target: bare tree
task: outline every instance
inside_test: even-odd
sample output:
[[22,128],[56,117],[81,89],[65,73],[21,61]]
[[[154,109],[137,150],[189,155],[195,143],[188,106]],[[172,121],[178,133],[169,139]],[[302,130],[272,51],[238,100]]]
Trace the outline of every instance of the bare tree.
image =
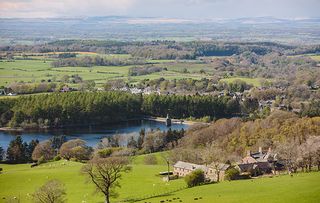
[[214,143],[210,143],[212,144],[207,144],[207,145],[203,150],[201,153],[202,154],[202,158],[206,165],[210,164],[211,167],[215,170],[215,174],[217,178],[217,182],[219,182],[220,178],[221,164],[222,161],[224,161],[224,153],[222,149],[217,145]]
[[56,180],[50,180],[42,186],[36,190],[34,194],[32,195],[33,197],[34,202],[39,203],[62,203],[66,202],[66,199],[65,198],[66,194],[64,186],[60,181]]
[[96,185],[97,192],[101,192],[104,194],[106,203],[110,203],[110,197],[117,197],[118,195],[115,190],[116,188],[120,186],[119,180],[124,172],[129,172],[131,168],[128,165],[128,160],[122,157],[111,157],[109,158],[97,158],[92,160],[81,169],[83,173],[88,175],[90,180]]
[[288,141],[284,142],[286,143],[279,143],[276,148],[276,150],[275,150],[278,154],[279,159],[284,161],[288,172],[289,174],[295,169],[297,165],[298,155],[298,147],[296,146],[300,145],[296,142],[292,140]]
[[307,139],[306,142],[299,146],[299,154],[301,158],[303,165],[301,166],[307,170],[305,171],[309,171],[310,172],[313,165],[317,165],[319,171],[320,165],[320,137],[316,136],[312,136]]

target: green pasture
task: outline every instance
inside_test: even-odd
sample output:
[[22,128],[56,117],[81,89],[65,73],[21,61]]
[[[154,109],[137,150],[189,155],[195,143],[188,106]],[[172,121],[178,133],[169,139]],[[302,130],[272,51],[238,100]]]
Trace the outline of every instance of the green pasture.
[[232,77],[230,78],[226,78],[219,80],[223,82],[231,83],[237,80],[241,80],[256,87],[261,86],[261,79],[263,78],[252,78],[236,77]]
[[[146,165],[144,162],[145,155],[134,157],[132,161],[132,170],[129,174],[124,174],[121,183],[121,188],[118,188],[119,196],[117,199],[113,199],[113,202],[122,202],[129,199],[143,199],[141,202],[157,203],[162,201],[169,202],[199,202],[203,203],[220,202],[234,203],[243,202],[256,202],[258,198],[260,203],[287,202],[306,202],[310,203],[319,201],[320,195],[320,172],[304,173],[299,173],[292,176],[284,175],[276,176],[271,178],[266,177],[248,180],[226,181],[216,184],[211,184],[193,188],[186,189],[185,184],[183,179],[173,180],[166,184],[157,173],[168,170],[167,169],[162,153],[155,154],[158,161],[157,165]],[[60,160],[62,161],[47,163],[31,169],[30,164],[9,165],[7,164],[0,164],[4,171],[0,176],[0,202],[5,202],[15,197],[19,198],[21,202],[32,202],[31,194],[40,186],[47,181],[51,179],[57,179],[63,182],[66,188],[68,202],[103,202],[103,196],[94,193],[94,185],[86,180],[86,176],[80,173],[82,163]]]
[[159,197],[142,201],[140,202],[157,203],[162,201],[167,202],[184,202],[188,203],[192,202],[205,203],[252,203],[256,202],[263,203],[315,203],[319,202],[320,196],[320,172],[315,172],[311,173],[302,173],[294,174],[292,177],[288,175],[283,175],[271,178],[266,177],[262,178],[248,180],[228,181],[222,182],[218,184],[212,184],[183,190]]
[[[32,202],[31,194],[40,186],[47,181],[51,179],[57,179],[61,181],[65,184],[66,188],[68,202],[103,202],[104,198],[100,195],[94,194],[94,186],[91,182],[87,182],[86,176],[81,174],[80,170],[83,165],[82,163],[67,161],[64,160],[60,161],[47,163],[31,169],[30,164],[9,165],[5,164],[0,164],[4,171],[0,176],[0,202],[4,201],[3,197],[7,200],[11,199],[15,197],[19,198],[21,202]],[[156,154],[158,161],[158,165],[144,165],[144,156],[137,156],[132,161],[132,171],[124,175],[121,181],[121,188],[117,190],[119,193],[119,197],[115,201],[121,201],[128,199],[142,198],[142,197],[161,194],[184,187],[186,183],[181,179],[167,183],[162,180],[162,177],[158,176],[159,172],[166,171],[167,167],[164,162],[159,153]]]

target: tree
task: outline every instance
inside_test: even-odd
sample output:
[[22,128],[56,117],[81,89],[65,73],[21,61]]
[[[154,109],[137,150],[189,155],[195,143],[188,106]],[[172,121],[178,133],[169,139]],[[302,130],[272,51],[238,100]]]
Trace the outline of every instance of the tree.
[[83,91],[87,91],[86,90],[90,91],[94,91],[96,85],[94,81],[92,80],[87,80],[89,81],[85,81],[81,83],[79,89]]
[[61,145],[59,152],[61,157],[69,160],[71,158],[75,158],[79,160],[87,160],[90,158],[92,150],[90,147],[86,146],[86,142],[80,139],[75,139],[66,142]]
[[26,145],[24,144],[23,143],[21,136],[17,136],[16,139],[12,140],[9,145],[7,151],[7,159],[12,162],[15,163],[22,163],[27,161],[27,157],[25,155],[26,149]]
[[0,145],[0,161],[2,161],[4,155],[4,151],[2,147]]
[[62,136],[53,136],[50,140],[52,143],[52,147],[56,150],[61,149],[59,148],[63,145],[62,144],[66,142],[66,136],[64,135],[60,135]]
[[283,143],[279,143],[277,147],[276,145],[276,151],[279,155],[279,159],[284,161],[288,172],[289,174],[295,169],[297,165],[298,153],[298,148],[299,144],[296,142],[292,140],[290,140]]
[[211,144],[206,146],[202,151],[202,158],[205,163],[211,165],[215,171],[217,179],[217,182],[219,182],[220,178],[221,164],[224,160],[224,156],[223,155],[225,154],[221,148],[217,145],[215,143],[211,143]]
[[235,180],[239,177],[240,173],[237,169],[233,168],[228,169],[225,173],[225,180]]
[[60,181],[56,180],[50,180],[42,186],[35,191],[36,192],[32,194],[34,202],[39,203],[62,203],[66,202],[65,196],[66,196],[65,188],[63,184]]
[[54,155],[55,157],[55,152],[52,146],[52,142],[50,141],[45,141],[36,145],[36,146],[32,154],[32,159],[36,161],[38,161],[42,156],[43,158],[43,160],[46,161],[53,159]]
[[188,186],[188,187],[192,187],[200,185],[205,182],[205,177],[204,173],[201,169],[197,169],[199,170],[196,170],[192,172],[185,177],[185,180]]
[[37,140],[31,140],[28,145],[28,146],[26,150],[26,155],[28,159],[28,161],[32,161],[32,155],[35,148],[39,143],[39,141]]
[[108,158],[97,158],[92,160],[82,168],[82,172],[87,175],[91,181],[95,184],[97,191],[103,193],[105,197],[105,202],[110,203],[110,197],[117,197],[118,195],[115,190],[118,187],[120,187],[119,179],[121,178],[123,172],[129,172],[131,168],[128,165],[128,160],[122,157],[112,157]]

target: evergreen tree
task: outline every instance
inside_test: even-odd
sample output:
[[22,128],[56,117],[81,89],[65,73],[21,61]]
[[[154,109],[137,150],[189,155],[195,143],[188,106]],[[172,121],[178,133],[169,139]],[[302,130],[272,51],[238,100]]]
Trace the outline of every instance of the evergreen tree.
[[8,161],[15,163],[23,163],[27,161],[26,158],[25,154],[26,150],[26,143],[24,144],[22,140],[21,136],[17,136],[16,139],[12,140],[9,145],[7,151],[7,157]]

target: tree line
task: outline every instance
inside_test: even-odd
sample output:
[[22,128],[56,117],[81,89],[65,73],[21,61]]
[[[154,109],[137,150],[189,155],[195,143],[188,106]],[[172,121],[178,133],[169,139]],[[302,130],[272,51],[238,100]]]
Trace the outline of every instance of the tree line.
[[124,92],[111,92],[82,92],[56,93],[39,95],[21,96],[18,98],[1,100],[0,117],[2,127],[3,126],[30,128],[60,127],[76,125],[88,125],[103,124],[113,122],[126,121],[129,119],[141,118],[143,116],[158,116],[165,117],[168,113],[174,118],[186,118],[191,117],[200,118],[205,116],[209,116],[216,119],[226,117],[240,113],[240,104],[229,97],[220,97],[205,95],[158,95],[154,94],[150,95],[132,94]]
[[127,59],[113,58],[111,59],[105,58],[98,56],[93,57],[87,56],[83,56],[85,57],[73,58],[65,58],[54,61],[51,64],[51,66],[56,68],[59,67],[82,67],[103,66],[118,66],[137,65],[142,65],[146,63],[145,61],[137,58]]

